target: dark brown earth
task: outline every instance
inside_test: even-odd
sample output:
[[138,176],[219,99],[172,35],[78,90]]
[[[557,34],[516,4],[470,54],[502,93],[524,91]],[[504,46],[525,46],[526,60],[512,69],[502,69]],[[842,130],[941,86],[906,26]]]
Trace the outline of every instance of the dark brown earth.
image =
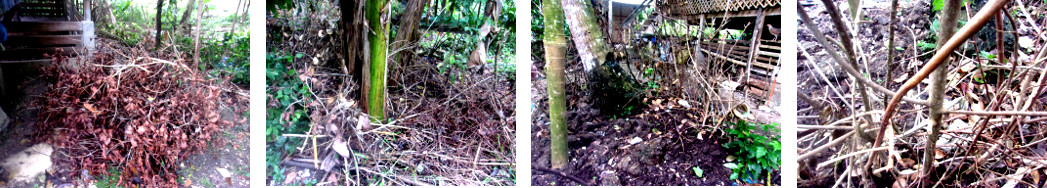
[[[591,99],[581,94],[581,88],[575,84],[567,84],[568,96],[568,109],[576,109],[567,113],[571,161],[563,168],[558,170],[594,185],[659,185],[694,186],[741,185],[730,178],[731,170],[723,166],[730,151],[722,146],[726,141],[721,132],[713,131],[709,126],[697,125],[699,110],[667,103],[662,109],[644,108],[639,113],[623,117],[600,115],[597,109],[591,108]],[[532,165],[538,167],[549,167],[550,145],[548,116],[544,114],[547,108],[544,79],[534,79],[534,105],[531,109],[536,112],[532,122]],[[532,169],[532,184],[537,185],[582,185],[565,177]],[[695,165],[704,171],[703,177],[698,177],[692,169]],[[773,182],[780,184],[780,172],[775,172]],[[631,145],[629,141],[638,137],[644,141]],[[662,101],[678,101],[673,98],[666,98]]]

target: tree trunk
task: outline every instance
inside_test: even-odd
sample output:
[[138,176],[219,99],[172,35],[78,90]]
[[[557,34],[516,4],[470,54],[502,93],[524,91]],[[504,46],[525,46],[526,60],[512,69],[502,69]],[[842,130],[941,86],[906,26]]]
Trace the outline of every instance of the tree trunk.
[[161,42],[162,20],[161,21],[162,15],[162,9],[164,0],[158,0],[157,2],[156,23],[156,31],[154,41],[155,39],[154,49],[159,49],[160,44]]
[[196,26],[195,26],[198,30],[199,31],[195,32],[194,41],[194,61],[198,66],[200,63],[200,55],[199,51],[200,47],[200,37],[202,32],[203,34],[203,29],[200,29],[202,21],[203,14],[206,9],[206,5],[203,4],[203,0],[199,0],[200,5],[197,8]]
[[628,74],[619,74],[622,70],[618,63],[614,61],[606,36],[598,23],[596,14],[589,0],[562,0],[566,24],[570,28],[571,36],[589,80],[587,84],[594,94],[595,102],[603,114],[613,114],[630,113],[626,110],[638,104],[639,98],[643,95],[640,84]]
[[603,65],[610,50],[606,42],[606,36],[602,31],[594,16],[592,6],[588,0],[562,0],[564,14],[566,19],[566,23],[570,28],[571,35],[573,39],[586,72],[590,73],[599,66]]
[[[938,134],[943,123],[942,118],[944,110],[943,106],[945,87],[948,81],[946,78],[948,67],[947,58],[944,65],[938,67],[931,75],[929,105],[929,115],[931,130],[927,137],[924,153],[924,183],[930,185],[931,175],[934,169],[934,156],[936,147],[935,144],[938,139]],[[955,34],[958,22],[957,19],[959,16],[961,4],[961,0],[945,0],[943,8],[940,14],[940,27],[938,33],[937,49],[940,49]]]
[[[342,41],[342,51],[343,57],[340,62],[343,73],[349,75],[353,75],[353,81],[356,81],[360,88],[360,93],[357,97],[359,101],[368,101],[369,78],[368,61],[363,55],[367,54],[365,44],[368,29],[363,26],[365,21],[363,7],[365,3],[361,0],[339,0],[339,4],[341,13],[340,24],[340,28],[343,32]],[[368,109],[368,103],[360,103],[362,109]]]
[[550,132],[551,148],[551,162],[552,168],[563,168],[569,161],[569,157],[566,119],[564,114],[566,107],[564,81],[564,71],[566,40],[564,33],[564,12],[561,8],[561,3],[557,0],[546,0],[542,2],[542,13],[544,17],[544,45],[546,65],[547,85],[549,100]]
[[238,12],[240,11],[240,8],[243,2],[243,0],[239,0],[235,11],[233,13],[233,22],[229,30],[230,33],[234,32],[237,25],[239,18]]
[[402,14],[396,36],[391,44],[391,49],[396,50],[396,52],[393,57],[394,63],[393,61],[390,69],[396,69],[396,66],[404,65],[404,63],[409,63],[413,55],[412,50],[402,48],[410,48],[420,37],[418,30],[422,16],[429,0],[408,0],[405,12]]
[[384,103],[386,94],[385,87],[386,77],[387,45],[388,24],[384,18],[386,7],[388,0],[367,0],[365,15],[371,28],[368,36],[370,60],[370,86],[368,98],[368,112],[372,117],[376,118],[376,122],[384,122],[386,117]]
[[189,14],[193,11],[197,1],[190,0],[185,9],[179,22],[178,26],[174,27],[175,31],[176,30],[180,27],[185,27],[187,32],[185,33],[192,33],[190,28],[192,27],[186,25],[187,21],[191,14]]

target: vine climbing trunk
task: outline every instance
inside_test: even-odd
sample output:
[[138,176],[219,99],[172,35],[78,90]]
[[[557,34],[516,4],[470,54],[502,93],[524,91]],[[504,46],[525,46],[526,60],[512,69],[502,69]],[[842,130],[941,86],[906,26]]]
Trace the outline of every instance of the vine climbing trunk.
[[551,152],[551,160],[552,168],[562,168],[568,163],[569,157],[566,120],[564,113],[566,107],[564,81],[564,67],[566,43],[566,39],[564,35],[564,12],[561,8],[561,3],[557,0],[547,0],[542,2],[542,13],[544,17],[544,45],[546,64],[547,86],[549,97],[549,105]]
[[[946,57],[944,66],[938,66],[931,75],[929,97],[930,106],[929,107],[929,115],[931,130],[929,134],[927,134],[926,145],[924,152],[924,177],[925,187],[930,187],[932,174],[934,170],[934,160],[936,147],[935,145],[938,138],[941,127],[943,124],[942,118],[944,110],[943,103],[945,88],[948,81],[946,78],[949,59]],[[940,13],[940,26],[937,38],[938,38],[936,50],[940,50],[946,43],[954,34],[957,27],[961,4],[961,0],[945,0],[944,7]]]
[[384,105],[386,93],[386,70],[388,43],[387,44],[388,23],[384,20],[383,16],[386,12],[386,6],[389,0],[367,0],[365,13],[370,29],[368,34],[370,65],[370,85],[368,93],[368,113],[374,118],[376,122],[383,122],[386,115]]

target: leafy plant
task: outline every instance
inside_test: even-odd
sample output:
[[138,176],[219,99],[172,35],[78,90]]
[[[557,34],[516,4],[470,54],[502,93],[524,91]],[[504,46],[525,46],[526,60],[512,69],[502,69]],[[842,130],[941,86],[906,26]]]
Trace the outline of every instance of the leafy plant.
[[[770,174],[775,170],[779,169],[781,160],[780,155],[781,151],[780,132],[777,128],[777,123],[773,124],[757,124],[749,123],[742,120],[733,123],[733,127],[726,130],[732,141],[724,144],[724,147],[733,151],[734,155],[739,157],[737,163],[726,163],[725,167],[732,169],[731,180],[742,178],[741,179],[747,182],[756,182],[766,174],[766,178],[770,179]],[[769,134],[775,135],[769,137],[753,132],[760,129]]]
[[104,174],[98,177],[96,182],[95,185],[96,186],[100,188],[107,188],[118,187],[118,183],[120,175],[120,172],[116,167],[110,166],[106,172],[106,174]]
[[[941,11],[944,7],[944,0],[933,0],[932,5],[932,10],[935,11]],[[963,0],[962,4],[964,4],[960,6],[966,5],[968,2],[968,0]]]
[[[221,37],[217,38],[201,39],[201,62],[199,65],[201,69],[209,72],[210,76],[215,77],[229,77],[234,84],[243,85],[249,84],[249,70],[250,64],[249,60],[250,40],[250,32],[235,32],[231,33],[226,33]],[[183,37],[187,42],[186,47],[192,44],[189,37]]]
[[266,142],[269,143],[266,152],[266,160],[269,176],[277,180],[282,179],[282,172],[279,166],[280,160],[286,151],[294,151],[293,147],[297,142],[279,135],[286,133],[300,133],[305,132],[310,121],[307,110],[295,101],[302,98],[310,93],[308,85],[303,84],[297,77],[298,75],[293,68],[287,67],[295,59],[302,58],[304,54],[297,54],[293,56],[285,55],[278,53],[270,53],[266,55],[266,64],[267,70],[266,75],[267,83],[271,83],[266,90],[270,92],[270,102],[267,109],[266,124]]
[[693,167],[692,169],[696,175],[700,178],[702,178],[704,175],[704,171],[698,166]]

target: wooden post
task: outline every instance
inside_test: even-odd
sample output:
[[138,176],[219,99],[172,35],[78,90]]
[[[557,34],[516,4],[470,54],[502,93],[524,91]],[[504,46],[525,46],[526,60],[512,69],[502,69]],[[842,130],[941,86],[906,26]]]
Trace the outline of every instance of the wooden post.
[[756,25],[753,32],[754,32],[751,40],[749,52],[749,57],[747,62],[745,75],[744,79],[739,81],[739,83],[745,83],[745,81],[749,80],[751,74],[751,70],[753,62],[756,61],[756,57],[758,54],[760,43],[761,34],[763,29],[764,23],[764,11],[762,7],[757,10],[757,16]]
[[612,38],[614,31],[613,12],[613,0],[607,0],[608,4],[607,14],[608,26],[608,30],[607,32],[609,37],[607,38]]
[[83,5],[84,14],[83,16],[84,20],[81,22],[82,34],[81,41],[85,50],[86,58],[90,59],[93,55],[93,53],[95,46],[95,39],[94,24],[92,20],[91,11],[91,0],[84,0]]

